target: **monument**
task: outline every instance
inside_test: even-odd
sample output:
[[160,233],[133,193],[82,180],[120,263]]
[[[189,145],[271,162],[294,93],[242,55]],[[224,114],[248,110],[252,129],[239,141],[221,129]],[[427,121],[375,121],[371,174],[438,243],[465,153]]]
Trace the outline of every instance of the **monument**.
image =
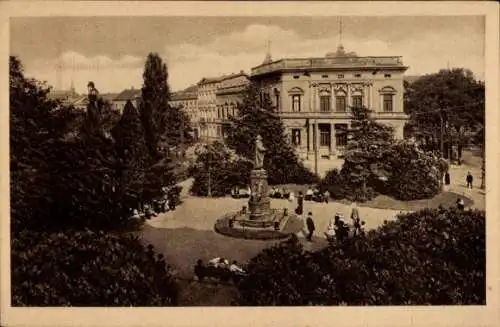
[[271,215],[270,200],[268,193],[267,173],[263,168],[264,159],[266,150],[263,145],[261,136],[258,134],[255,144],[255,151],[254,168],[251,172],[250,179],[250,184],[251,196],[248,205],[250,213],[250,220],[261,220],[266,219]]
[[262,137],[258,135],[255,142],[255,153],[253,167],[250,176],[250,198],[248,202],[248,211],[245,205],[240,211],[226,214],[217,221],[214,227],[215,231],[221,234],[232,237],[250,239],[266,240],[287,238],[302,229],[303,223],[293,214],[288,213],[287,208],[271,208],[271,202],[268,192],[268,178],[266,170],[263,167],[266,150],[262,142]]

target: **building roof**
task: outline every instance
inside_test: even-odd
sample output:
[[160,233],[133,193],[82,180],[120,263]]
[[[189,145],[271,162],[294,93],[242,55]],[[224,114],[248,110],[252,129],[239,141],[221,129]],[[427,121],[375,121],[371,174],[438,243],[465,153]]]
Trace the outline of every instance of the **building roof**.
[[133,100],[137,99],[141,97],[141,90],[132,88],[133,89],[127,89],[118,94],[113,100],[118,101],[122,101]]
[[57,90],[51,89],[49,93],[47,95],[48,98],[54,100],[60,100],[65,99],[76,96],[76,95],[73,91],[69,90]]
[[263,75],[268,73],[290,71],[307,71],[324,70],[347,69],[396,69],[405,71],[408,67],[404,66],[401,56],[381,56],[361,57],[353,52],[345,52],[344,48],[341,44],[335,52],[327,53],[325,57],[313,58],[286,58],[257,66],[251,69],[251,76]]
[[249,76],[242,70],[238,73],[234,73],[217,77],[202,78],[197,84],[197,85],[214,83],[221,82],[225,80],[226,80],[239,77],[242,76]]
[[171,94],[171,101],[181,100],[196,99],[197,99],[197,93],[198,87],[197,85],[193,85],[181,91],[175,92]]

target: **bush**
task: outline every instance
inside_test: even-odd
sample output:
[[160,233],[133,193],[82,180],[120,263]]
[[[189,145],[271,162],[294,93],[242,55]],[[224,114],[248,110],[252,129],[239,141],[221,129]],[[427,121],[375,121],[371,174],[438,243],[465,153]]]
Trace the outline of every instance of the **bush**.
[[170,268],[165,262],[161,255],[155,256],[152,246],[144,247],[137,238],[126,236],[113,236],[102,232],[82,231],[67,231],[63,233],[53,234],[33,232],[23,232],[12,239],[12,306],[168,306],[177,304],[177,286],[170,272]]
[[408,143],[401,142],[394,144],[391,148],[391,154],[389,158],[389,163],[392,168],[387,185],[387,194],[401,200],[416,200],[420,199],[431,198],[438,194],[441,190],[441,180],[444,173],[448,168],[445,161],[428,152],[425,152]]
[[[347,174],[342,169],[339,173],[338,169],[334,169],[327,172],[325,176],[318,185],[321,190],[328,190],[332,199],[341,200],[345,199],[352,201],[363,202],[367,201],[375,197],[377,193],[371,186],[367,186],[364,191],[360,185],[352,184]],[[371,185],[370,183],[367,184]]]
[[247,268],[248,275],[239,286],[240,293],[236,303],[243,305],[305,305],[309,304],[330,305],[460,305],[467,304],[484,305],[486,300],[485,286],[485,211],[460,211],[453,209],[425,210],[399,216],[397,220],[369,232],[363,237],[351,238],[342,243],[332,242],[328,248],[313,253],[305,252],[296,239],[262,252],[250,262]]

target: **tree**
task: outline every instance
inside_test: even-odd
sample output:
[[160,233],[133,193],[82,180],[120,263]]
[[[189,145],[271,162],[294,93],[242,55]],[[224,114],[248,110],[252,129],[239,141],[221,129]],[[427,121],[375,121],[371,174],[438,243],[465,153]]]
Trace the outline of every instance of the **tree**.
[[130,101],[127,101],[120,119],[111,132],[115,142],[116,154],[116,159],[121,169],[118,170],[116,178],[118,183],[116,192],[120,194],[122,203],[126,203],[131,208],[137,208],[142,207],[142,203],[145,179],[146,173],[149,168],[150,160],[139,115],[137,110]]
[[261,134],[266,152],[264,167],[267,171],[270,184],[279,184],[294,183],[303,184],[316,182],[317,178],[300,163],[296,154],[286,138],[283,125],[279,118],[274,111],[269,98],[264,96],[256,85],[252,83],[248,86],[243,95],[242,101],[238,107],[238,116],[231,118],[227,142],[229,146],[235,150],[237,154],[241,155],[253,161],[254,160],[255,142],[256,136]]
[[313,253],[304,251],[297,241],[292,241],[264,250],[249,262],[246,268],[247,276],[238,286],[239,295],[235,304],[244,305],[451,305],[463,305],[467,304],[484,305],[486,301],[486,284],[485,211],[461,211],[454,209],[425,209],[414,213],[399,215],[395,221],[387,222],[376,230],[370,231],[363,236],[350,237],[343,242],[331,242],[328,247]]
[[171,117],[169,102],[170,98],[170,89],[168,83],[168,71],[166,65],[157,53],[150,53],[147,57],[143,74],[143,82],[141,99],[139,107],[140,116],[144,131],[146,143],[153,158],[162,157],[161,148],[168,144],[167,134],[173,132],[170,128],[168,118]]
[[484,119],[484,83],[476,80],[472,72],[464,68],[444,69],[434,74],[425,75],[410,85],[406,92],[405,107],[410,114],[411,122],[417,131],[419,138],[428,141],[434,150],[439,149],[442,125],[444,132],[444,138],[448,144],[454,144],[458,146],[458,154],[461,155],[462,146],[468,143],[471,138],[471,132],[477,130],[478,123]]
[[388,180],[384,187],[385,193],[403,201],[431,198],[438,194],[441,190],[443,174],[448,170],[448,165],[447,161],[431,152],[425,152],[409,142],[401,141],[394,144],[388,149],[389,153],[387,156],[389,166],[391,167]]
[[182,107],[170,107],[166,115],[166,119],[168,123],[168,127],[166,135],[166,144],[169,149],[178,149],[182,157],[184,156],[184,152],[187,147],[193,144],[194,141],[193,132],[188,114],[184,111]]
[[173,168],[172,157],[168,150],[168,135],[172,133],[168,120],[172,117],[169,112],[170,89],[168,83],[168,71],[166,65],[157,53],[150,53],[147,57],[143,74],[143,82],[139,112],[145,139],[151,159],[150,164],[152,168],[146,175],[145,194],[145,198],[153,198],[161,196],[163,187],[172,187],[175,183],[175,178],[172,172]]
[[212,196],[224,196],[230,193],[233,187],[239,187],[243,188],[248,186],[250,181],[250,171],[252,167],[252,162],[245,158],[237,155],[223,144],[219,142],[215,142],[204,146],[198,151],[196,160],[190,169],[190,174],[194,179],[191,189],[191,193],[200,196],[206,196],[210,194]]
[[375,194],[368,188],[369,178],[376,178],[386,176],[388,168],[386,164],[387,151],[394,141],[393,138],[393,129],[389,126],[376,122],[370,115],[370,110],[366,108],[352,108],[352,114],[351,129],[349,132],[349,138],[345,154],[345,160],[342,168],[341,173],[350,183],[354,192],[359,192],[358,200],[363,200],[371,197]]
[[[155,256],[151,249],[147,251],[138,240],[104,233],[103,230],[121,230],[137,220],[130,218],[133,207],[118,188],[121,167],[117,159],[124,145],[116,146],[115,141],[104,134],[101,101],[84,115],[71,107],[66,107],[47,98],[49,88],[35,80],[25,78],[21,63],[16,57],[10,57],[10,87],[11,223],[12,303],[18,305],[171,305],[176,303],[175,286],[164,260]],[[124,119],[123,124],[133,129],[133,124],[125,123],[131,119]],[[136,148],[130,145],[126,148]]]

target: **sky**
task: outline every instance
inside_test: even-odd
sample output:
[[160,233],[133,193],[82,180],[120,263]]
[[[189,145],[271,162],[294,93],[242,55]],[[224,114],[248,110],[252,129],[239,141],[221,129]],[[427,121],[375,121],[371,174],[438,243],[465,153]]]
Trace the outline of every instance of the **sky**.
[[[131,87],[140,88],[142,84],[142,74],[146,57],[151,52],[158,52],[167,64],[171,90],[177,91],[196,83],[203,77],[213,77],[241,71],[250,72],[251,68],[260,65],[264,59],[269,39],[272,58],[323,57],[328,52],[335,51],[340,41],[339,17],[151,17],[22,17],[10,18],[10,54],[19,56],[24,66],[26,75],[44,81],[58,89],[69,89],[72,80],[77,92],[85,93],[87,81],[94,81],[100,92],[118,92]],[[484,18],[480,16],[354,17],[345,16],[342,20],[342,43],[347,51],[354,51],[360,56],[402,56],[404,64],[410,67],[406,75],[418,75],[436,72],[443,68],[465,67],[471,70],[478,79],[484,80],[485,69],[484,56]]]

